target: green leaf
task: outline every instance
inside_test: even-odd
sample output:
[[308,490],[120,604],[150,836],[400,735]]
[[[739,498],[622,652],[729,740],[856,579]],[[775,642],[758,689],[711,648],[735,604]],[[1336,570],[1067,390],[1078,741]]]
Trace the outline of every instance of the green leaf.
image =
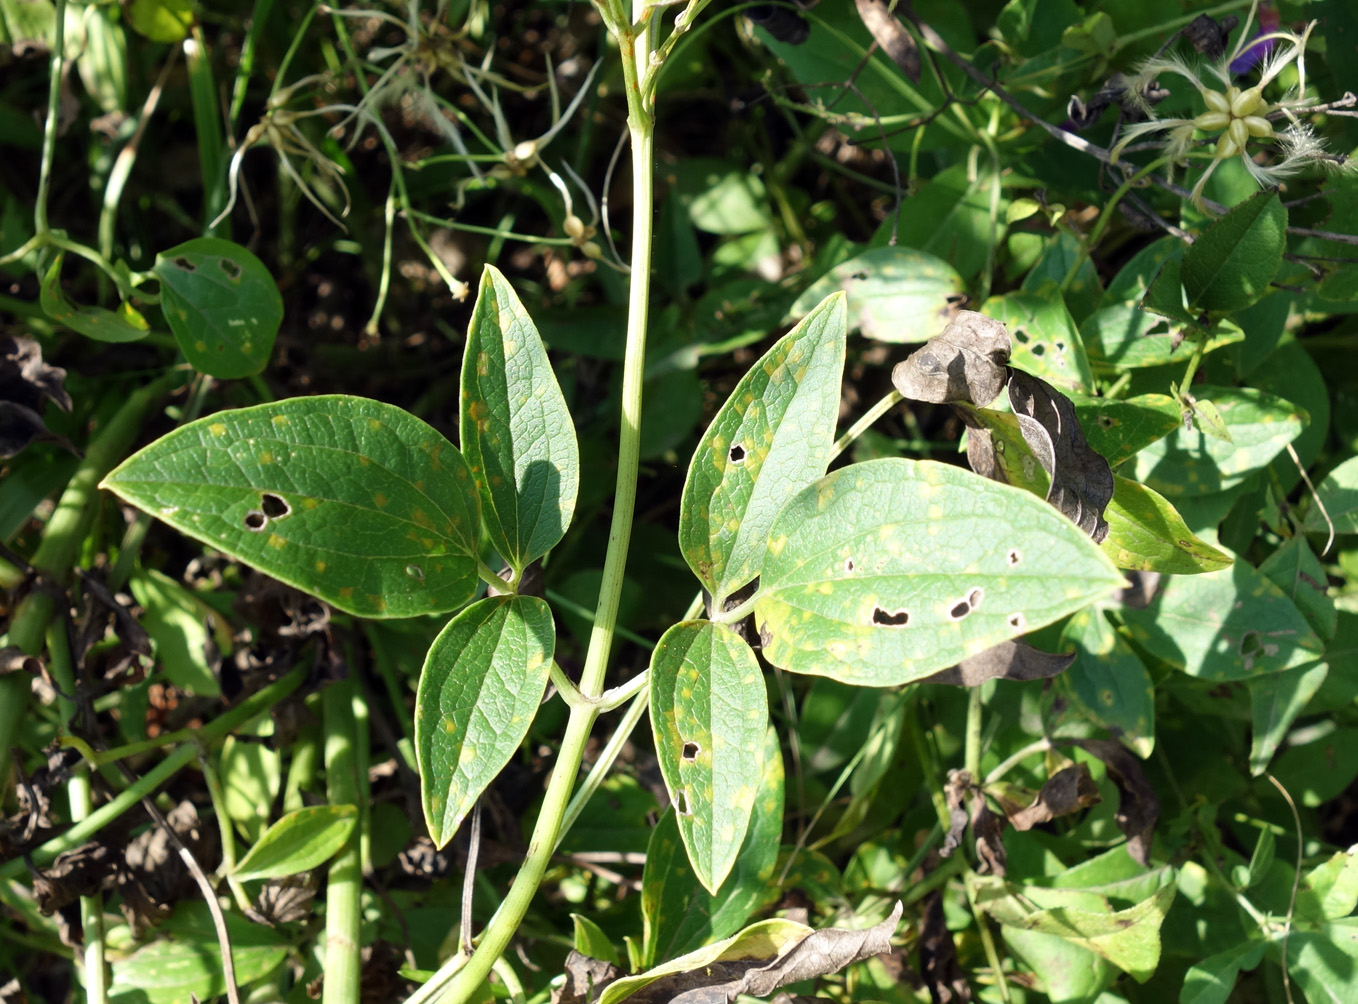
[[1090,720],[1119,738],[1142,759],[1148,759],[1153,751],[1155,739],[1154,686],[1149,674],[1140,659],[1112,626],[1103,611],[1092,608],[1074,613],[1063,630],[1059,647],[1064,650],[1074,645],[1079,655],[1070,668],[1057,677],[1057,686]]
[[221,696],[220,686],[208,663],[207,651],[211,636],[206,624],[217,614],[201,599],[162,573],[152,570],[135,573],[128,584],[133,595],[145,611],[140,622],[155,643],[157,658],[168,680],[190,694],[209,697]]
[[579,485],[579,456],[574,425],[537,329],[507,280],[492,266],[486,264],[468,332],[462,371],[461,436],[463,452],[477,481],[485,523],[497,550],[518,572],[561,540],[572,519]]
[[1175,574],[1191,574],[1214,571],[1229,566],[1233,558],[1198,538],[1188,528],[1175,508],[1158,493],[1142,484],[1116,475],[1114,497],[1104,513],[1110,529],[1101,546],[1119,568]]
[[195,19],[194,8],[192,0],[132,0],[128,9],[129,21],[135,30],[151,41],[168,44],[176,44],[184,40]]
[[1205,327],[1205,321],[1191,310],[1187,303],[1182,281],[1182,259],[1172,257],[1166,261],[1150,286],[1140,304],[1146,311],[1165,318],[1172,322],[1172,327],[1177,327],[1181,338],[1185,333],[1195,333]]
[[[1129,369],[1152,367],[1177,362],[1186,362],[1193,350],[1192,343],[1176,345],[1175,336],[1162,317],[1144,310],[1136,303],[1116,303],[1101,308],[1086,319],[1080,329],[1093,370],[1102,373],[1119,372]],[[1229,322],[1223,322],[1214,326],[1207,334],[1207,353],[1245,339],[1244,331]]]
[[1291,668],[1319,659],[1324,647],[1295,605],[1276,586],[1243,560],[1228,569],[1192,576],[1173,576],[1145,609],[1125,608],[1123,614],[1134,641],[1158,658],[1193,676],[1211,680],[1245,679]]
[[1191,309],[1225,312],[1243,309],[1263,297],[1280,264],[1285,243],[1288,214],[1275,190],[1264,190],[1249,198],[1212,223],[1184,252],[1181,271],[1183,284]]
[[555,643],[551,610],[543,600],[525,595],[482,598],[452,619],[430,646],[416,696],[415,741],[425,817],[431,839],[440,849],[454,836],[465,815],[522,743],[541,702],[549,676]]
[[1337,629],[1338,614],[1334,601],[1328,594],[1328,575],[1304,536],[1298,535],[1285,542],[1259,566],[1259,570],[1283,591],[1296,605],[1318,636],[1327,640],[1333,638]]
[[727,626],[706,621],[689,621],[674,625],[660,639],[653,654],[650,671],[651,717],[657,758],[678,816],[679,829],[697,878],[709,892],[717,892],[734,864],[748,827],[763,769],[764,738],[768,723],[767,697],[760,665],[749,645]]
[[1089,445],[1106,458],[1110,466],[1115,468],[1151,444],[1160,440],[1178,428],[1181,420],[1180,408],[1173,398],[1163,394],[1145,394],[1123,399],[1073,397],[1072,402]]
[[992,206],[992,186],[997,182],[993,175],[985,171],[971,172],[965,164],[955,164],[940,172],[903,203],[897,243],[930,253],[950,263],[964,279],[974,278],[985,268],[994,248],[1003,244],[1006,228],[1004,221],[1008,200],[1002,195]]
[[642,881],[643,967],[676,956],[735,933],[756,910],[779,897],[779,891],[770,881],[777,861],[783,825],[784,770],[777,732],[771,727],[766,731],[763,775],[747,834],[729,878],[715,895],[701,888],[685,853],[675,813],[669,808],[651,833]]
[[466,603],[476,592],[480,518],[472,477],[463,457],[437,430],[400,409],[377,401],[337,395],[300,398],[221,413],[186,424],[139,451],[108,475],[102,486],[196,539],[356,616],[402,617],[453,610]]
[[1358,906],[1358,853],[1351,849],[1336,852],[1304,875],[1297,899],[1296,914],[1302,920],[1316,923],[1348,917]]
[[221,379],[240,378],[263,371],[269,360],[283,316],[283,300],[267,267],[247,249],[227,240],[207,237],[197,238],[160,253],[151,271],[161,280],[162,311],[185,357],[199,371]]
[[1194,386],[1195,397],[1212,401],[1232,435],[1233,445],[1208,436],[1199,430],[1181,429],[1142,450],[1135,459],[1134,479],[1168,497],[1214,493],[1235,487],[1273,460],[1302,430],[1309,420],[1305,410],[1277,396],[1249,388]]
[[61,288],[61,269],[64,255],[59,252],[46,272],[39,290],[40,305],[49,318],[85,336],[98,341],[113,343],[134,341],[145,337],[149,330],[149,325],[140,313],[124,302],[116,312],[102,307],[77,306],[67,298]]
[[573,945],[575,951],[595,959],[601,959],[618,967],[621,963],[616,949],[611,941],[595,922],[586,916],[578,913],[571,913],[571,917],[574,926]]
[[1266,945],[1263,941],[1245,941],[1230,949],[1213,955],[1192,966],[1185,975],[1178,1004],[1225,1004],[1229,1000],[1239,973],[1252,970],[1262,961]]
[[682,161],[673,167],[674,192],[680,204],[686,208],[691,222],[697,229],[716,234],[742,234],[766,229],[771,222],[764,183],[760,177],[744,169],[733,169],[726,160],[715,158],[694,158]]
[[835,291],[842,290],[847,294],[850,326],[859,328],[864,336],[883,341],[902,343],[924,342],[940,333],[947,324],[964,289],[963,281],[949,263],[931,254],[900,246],[890,246],[870,249],[834,267],[801,295],[790,310],[790,317],[802,317]]
[[357,806],[349,805],[316,805],[297,810],[284,816],[266,830],[244,858],[237,863],[234,874],[238,880],[277,878],[305,872],[322,864],[339,851],[354,831],[358,820]]
[[1009,330],[1013,340],[1010,362],[1015,367],[1045,380],[1064,391],[1092,392],[1094,380],[1081,336],[1058,292],[1049,286],[1047,295],[1029,292],[1015,292],[988,299],[981,308],[983,313],[1002,322]]
[[[1288,944],[1287,959],[1289,975],[1310,1002],[1340,1002],[1358,999],[1358,918],[1344,918],[1321,926],[1315,931],[1292,930]],[[1271,955],[1277,961],[1281,955],[1275,942],[1271,947]]]
[[1319,663],[1258,677],[1249,681],[1252,725],[1250,760],[1251,773],[1256,776],[1263,774],[1296,719],[1305,709],[1328,675],[1328,666]]
[[[192,995],[201,1001],[223,997],[226,993],[220,946],[207,905],[199,900],[181,903],[160,929],[167,939],[155,941],[130,955],[112,960],[113,978],[109,987],[111,1001],[128,1000],[148,1004],[184,1004]],[[243,988],[267,975],[286,958],[291,949],[287,934],[252,922],[234,911],[227,911],[224,916],[238,986]]]
[[1117,909],[1107,897],[1084,890],[1043,888],[1038,886],[1012,884],[990,876],[976,878],[978,906],[1004,925],[1059,936],[1074,944],[1092,951],[1144,983],[1154,972],[1161,956],[1160,927],[1176,892],[1172,880],[1147,898],[1126,909]]
[[1094,1001],[1105,988],[1118,977],[1117,970],[1093,952],[1059,936],[1005,925],[1001,925],[1004,945],[1042,981],[1035,989],[1044,991],[1053,1004],[1081,1001]]
[[227,736],[223,743],[219,766],[225,811],[241,834],[252,842],[257,841],[267,827],[274,801],[281,785],[282,770],[280,754],[257,741],[245,741],[234,736]]
[[1326,476],[1316,487],[1315,495],[1305,517],[1304,527],[1308,532],[1327,534],[1332,526],[1335,533],[1358,533],[1358,456],[1344,461]]
[[762,652],[771,663],[793,672],[831,676],[843,682],[871,686],[891,686],[916,680],[1070,613],[1121,586],[1122,578],[1105,555],[1071,522],[1031,494],[948,465],[890,458],[844,467],[804,490],[784,509],[773,527],[754,612],[767,641]]
[[825,300],[753,365],[715,416],[693,456],[681,499],[679,541],[686,561],[713,598],[714,610],[728,594],[760,574],[770,526],[789,498],[826,471],[838,410],[846,340],[845,295],[835,294]]

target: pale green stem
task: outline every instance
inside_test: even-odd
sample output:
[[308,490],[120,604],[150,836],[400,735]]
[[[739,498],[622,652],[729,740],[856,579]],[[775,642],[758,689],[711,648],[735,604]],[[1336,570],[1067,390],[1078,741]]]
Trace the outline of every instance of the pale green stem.
[[[562,835],[570,829],[601,785],[623,747],[647,710],[649,699],[649,690],[644,687],[649,677],[649,671],[634,678],[644,684],[631,698],[631,703],[616,728],[567,807],[561,829]],[[558,834],[557,845],[561,841]]]
[[55,14],[54,34],[49,67],[49,87],[47,111],[44,127],[40,172],[34,210],[34,235],[40,238],[48,233],[47,203],[50,190],[59,118],[64,48],[65,0],[54,0]]
[[[82,980],[84,984],[86,1004],[103,1004],[107,999],[108,985],[105,973],[105,938],[102,893],[96,892],[92,895],[80,897],[79,905],[84,943]],[[59,691],[74,696],[77,685],[72,664],[64,619],[56,619],[47,630],[48,668]],[[93,810],[92,792],[88,765],[82,765],[72,772],[67,787],[71,822],[78,823],[89,817]],[[75,702],[69,697],[58,697],[58,709],[61,716],[63,733],[68,733],[77,710]]]
[[[653,103],[641,87],[651,52],[649,17],[641,0],[635,0],[634,29],[622,29],[619,39],[629,111],[628,121],[633,165],[633,239],[622,393],[622,412],[617,476],[609,540],[596,612],[579,689],[586,699],[601,697],[614,634],[635,505],[650,277],[653,203]],[[572,706],[566,729],[523,864],[502,904],[485,929],[475,953],[463,964],[460,958],[443,967],[409,999],[409,1004],[439,1000],[462,1004],[472,998],[510,942],[539,887],[562,830],[563,817],[598,710],[597,702],[589,701]]]
[[964,767],[978,783],[980,776],[979,770],[981,757],[982,715],[984,704],[981,694],[982,687],[971,687],[968,692],[969,699],[966,723],[964,754]]
[[250,900],[241,883],[234,875],[237,861],[234,830],[217,773],[206,754],[200,750],[198,760],[205,779],[210,801],[217,819],[222,851],[222,861],[221,872],[225,877],[237,906],[244,913],[251,908]]
[[[322,1004],[357,1004],[360,998],[361,954],[361,885],[360,833],[363,814],[360,810],[360,823],[330,864],[327,885],[324,977]],[[352,677],[330,684],[322,693],[328,804],[360,806],[361,793],[357,773],[360,768],[353,704],[354,685]]]

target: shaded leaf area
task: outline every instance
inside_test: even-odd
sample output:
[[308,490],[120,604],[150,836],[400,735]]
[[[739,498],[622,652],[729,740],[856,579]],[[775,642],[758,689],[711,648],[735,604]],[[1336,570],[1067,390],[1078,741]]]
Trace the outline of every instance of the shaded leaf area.
[[800,319],[836,289],[847,293],[849,323],[867,337],[884,342],[912,343],[931,338],[943,330],[953,317],[964,294],[964,282],[948,262],[928,253],[903,246],[870,248],[831,268],[795,300],[789,316]]
[[1080,529],[1030,494],[950,466],[887,458],[843,468],[797,495],[775,522],[755,608],[765,659],[789,671],[834,677],[845,682],[880,686],[915,681],[1071,612],[1120,586],[1121,575]]
[[398,617],[456,609],[468,601],[476,588],[480,511],[470,471],[460,452],[430,426],[399,409],[376,401],[341,396],[318,396],[262,405],[196,420],[151,444],[109,474],[103,486],[187,534],[349,612],[369,616]]
[[956,666],[924,678],[919,682],[974,687],[993,679],[1017,681],[1048,679],[1065,671],[1075,659],[1075,653],[1060,655],[1043,652],[1021,641],[1005,641],[962,661]]
[[861,930],[830,928],[813,931],[788,921],[766,921],[746,929],[738,935],[641,974],[616,981],[606,988],[598,1004],[615,1004],[623,1000],[661,1004],[728,1004],[740,995],[766,997],[782,986],[834,973],[854,963],[888,951],[904,908],[899,901],[889,916],[877,925]]
[[0,336],[0,459],[12,458],[35,440],[56,441],[74,452],[74,446],[63,437],[56,436],[47,429],[41,410],[48,401],[68,413],[72,406],[71,398],[64,385],[66,370],[44,363],[41,345],[35,340],[22,336]]

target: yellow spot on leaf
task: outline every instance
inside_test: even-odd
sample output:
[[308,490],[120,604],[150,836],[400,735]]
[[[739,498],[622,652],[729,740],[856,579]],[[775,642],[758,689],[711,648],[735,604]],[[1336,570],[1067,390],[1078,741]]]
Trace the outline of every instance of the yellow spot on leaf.
[[216,437],[220,437],[226,434],[227,430],[226,426],[219,422],[210,424],[209,431]]
[[289,419],[284,415],[274,415],[271,419],[272,424],[279,427],[285,426],[289,424]]
[[267,539],[268,546],[277,549],[282,549],[286,544],[286,540],[277,534],[270,533]]
[[319,573],[324,573],[327,567],[327,562],[319,560],[314,563],[315,570]]

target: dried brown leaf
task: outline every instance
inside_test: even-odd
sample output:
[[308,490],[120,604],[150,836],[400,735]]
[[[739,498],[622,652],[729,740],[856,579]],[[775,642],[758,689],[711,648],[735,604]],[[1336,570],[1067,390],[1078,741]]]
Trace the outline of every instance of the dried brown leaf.
[[602,989],[623,975],[620,969],[607,961],[591,957],[572,949],[565,961],[566,982],[552,992],[551,1004],[584,1004],[597,998]]
[[1069,398],[1041,379],[1014,369],[1009,378],[1009,398],[1027,445],[1051,478],[1046,500],[1079,526],[1097,543],[1105,539],[1110,529],[1102,514],[1114,495],[1114,478],[1108,462],[1088,444],[1073,405]]
[[965,978],[957,959],[955,943],[945,921],[942,893],[936,890],[926,897],[919,932],[918,942],[921,974],[934,1004],[966,1004],[973,1000],[970,987]]
[[1081,764],[1060,770],[1045,783],[1032,804],[1015,812],[1007,812],[1009,820],[1016,830],[1025,831],[1059,816],[1075,813],[1098,803],[1100,799],[1098,789],[1086,766]]
[[1160,806],[1157,795],[1147,779],[1141,762],[1118,741],[1087,739],[1073,742],[1105,763],[1108,776],[1118,788],[1120,799],[1115,821],[1120,830],[1128,837],[1127,851],[1140,864],[1148,866],[1154,829],[1158,820]]
[[960,311],[945,330],[896,366],[892,374],[893,383],[905,398],[932,403],[962,403],[982,407],[993,401],[1004,387],[1007,376],[1007,366],[1012,342],[1003,324],[982,314],[971,311]]
[[886,0],[855,0],[859,15],[876,42],[882,49],[912,82],[918,84],[921,77],[921,64],[918,49],[914,39],[890,9]]

